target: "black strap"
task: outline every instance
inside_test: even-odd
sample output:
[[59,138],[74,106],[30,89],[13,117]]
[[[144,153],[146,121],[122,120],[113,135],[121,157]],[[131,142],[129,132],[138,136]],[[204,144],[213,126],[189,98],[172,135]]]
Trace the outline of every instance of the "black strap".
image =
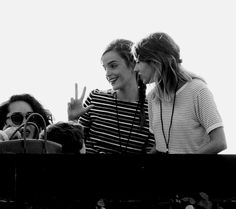
[[168,153],[169,153],[169,149],[170,137],[170,133],[172,125],[174,112],[175,108],[176,95],[178,84],[178,82],[175,89],[175,91],[173,103],[171,116],[169,128],[168,133],[168,137],[166,140],[166,136],[164,130],[163,118],[162,113],[162,102],[160,99],[160,112],[161,122],[162,128],[162,132],[165,142],[167,151],[165,152]]
[[[119,137],[120,147],[121,153],[123,153],[121,140],[120,125],[119,121],[118,108],[117,96],[115,93],[116,112],[117,122],[118,129],[118,133]],[[132,132],[134,123],[138,108],[139,104],[139,101],[136,107],[135,113],[133,118],[131,126],[128,137],[125,148],[125,152],[124,153],[128,152],[127,151],[127,148],[130,140],[131,132]]]

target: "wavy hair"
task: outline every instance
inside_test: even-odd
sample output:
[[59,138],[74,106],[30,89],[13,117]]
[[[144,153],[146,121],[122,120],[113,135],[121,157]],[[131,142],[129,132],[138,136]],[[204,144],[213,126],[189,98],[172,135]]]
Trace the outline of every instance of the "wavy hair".
[[[134,69],[136,62],[133,55],[132,50],[133,45],[134,43],[132,41],[124,39],[117,39],[113,41],[106,47],[106,48],[103,53],[102,56],[108,52],[113,51],[117,52],[120,56],[125,62],[127,66],[132,68],[133,69]],[[136,78],[138,86],[139,97],[140,113],[140,127],[142,128],[145,122],[146,118],[146,116],[144,106],[146,95],[146,85],[144,84],[143,83],[141,79],[140,80],[138,76],[136,73]]]
[[155,69],[154,82],[155,80],[156,95],[160,99],[168,101],[172,100],[174,96],[177,85],[182,82],[184,83],[193,79],[194,78],[200,78],[195,75],[185,70],[181,67],[182,60],[180,57],[180,48],[168,34],[161,32],[156,32],[158,33],[153,33],[144,38],[134,46],[132,50],[135,58],[137,62],[146,62]]
[[[38,113],[44,118],[46,125],[46,126],[52,123],[52,116],[49,110],[44,109],[42,105],[39,102],[39,101],[29,94],[17,94],[19,95],[14,95],[10,97],[10,99],[0,105],[0,130],[2,130],[6,122],[7,116],[7,115],[9,112],[9,105],[14,102],[21,101],[23,101],[29,104],[31,107],[33,111],[33,112]],[[38,123],[40,124],[36,124],[40,127],[38,128],[43,128],[43,124],[42,123]]]

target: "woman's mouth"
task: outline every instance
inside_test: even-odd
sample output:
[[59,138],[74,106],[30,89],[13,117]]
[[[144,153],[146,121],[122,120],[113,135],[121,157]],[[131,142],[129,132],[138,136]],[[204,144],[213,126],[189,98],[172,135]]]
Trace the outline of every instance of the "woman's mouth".
[[[31,132],[32,131],[28,128],[26,128],[25,133],[25,137],[28,138],[30,136]],[[20,133],[21,132],[22,139],[24,136],[24,129],[21,129]]]
[[110,85],[114,85],[118,79],[118,77],[114,77],[112,78],[108,78],[108,81],[112,84]]

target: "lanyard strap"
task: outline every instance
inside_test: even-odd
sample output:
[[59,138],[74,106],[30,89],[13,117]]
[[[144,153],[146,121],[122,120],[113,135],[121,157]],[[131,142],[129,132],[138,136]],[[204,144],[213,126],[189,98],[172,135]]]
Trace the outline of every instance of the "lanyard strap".
[[162,109],[162,102],[160,99],[160,112],[161,120],[162,132],[165,142],[167,151],[165,152],[168,153],[169,153],[169,149],[170,137],[170,133],[172,125],[174,112],[175,108],[176,94],[177,89],[178,85],[178,83],[177,83],[175,91],[173,103],[171,116],[169,128],[168,133],[168,137],[166,140],[166,136],[164,130],[163,116]]
[[[120,127],[119,118],[118,111],[117,96],[115,99],[116,106],[116,110],[117,122],[118,130],[119,140],[121,153],[123,153],[121,139]],[[127,149],[129,142],[134,123],[138,108],[139,104],[139,103],[138,101],[134,115],[131,126],[127,140],[125,148],[125,154],[127,151]]]

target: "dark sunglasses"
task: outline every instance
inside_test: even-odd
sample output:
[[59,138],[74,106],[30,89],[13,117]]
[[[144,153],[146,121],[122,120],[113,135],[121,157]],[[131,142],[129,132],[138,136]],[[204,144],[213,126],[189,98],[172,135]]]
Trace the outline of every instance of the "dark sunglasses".
[[[12,115],[6,116],[8,117],[6,118],[11,120],[13,124],[18,126],[22,124],[25,118],[26,119],[34,112],[29,112],[25,114],[24,114],[20,112],[15,112],[11,114]],[[32,122],[36,123],[37,121],[36,122],[35,117],[32,117],[30,120],[30,122]]]

